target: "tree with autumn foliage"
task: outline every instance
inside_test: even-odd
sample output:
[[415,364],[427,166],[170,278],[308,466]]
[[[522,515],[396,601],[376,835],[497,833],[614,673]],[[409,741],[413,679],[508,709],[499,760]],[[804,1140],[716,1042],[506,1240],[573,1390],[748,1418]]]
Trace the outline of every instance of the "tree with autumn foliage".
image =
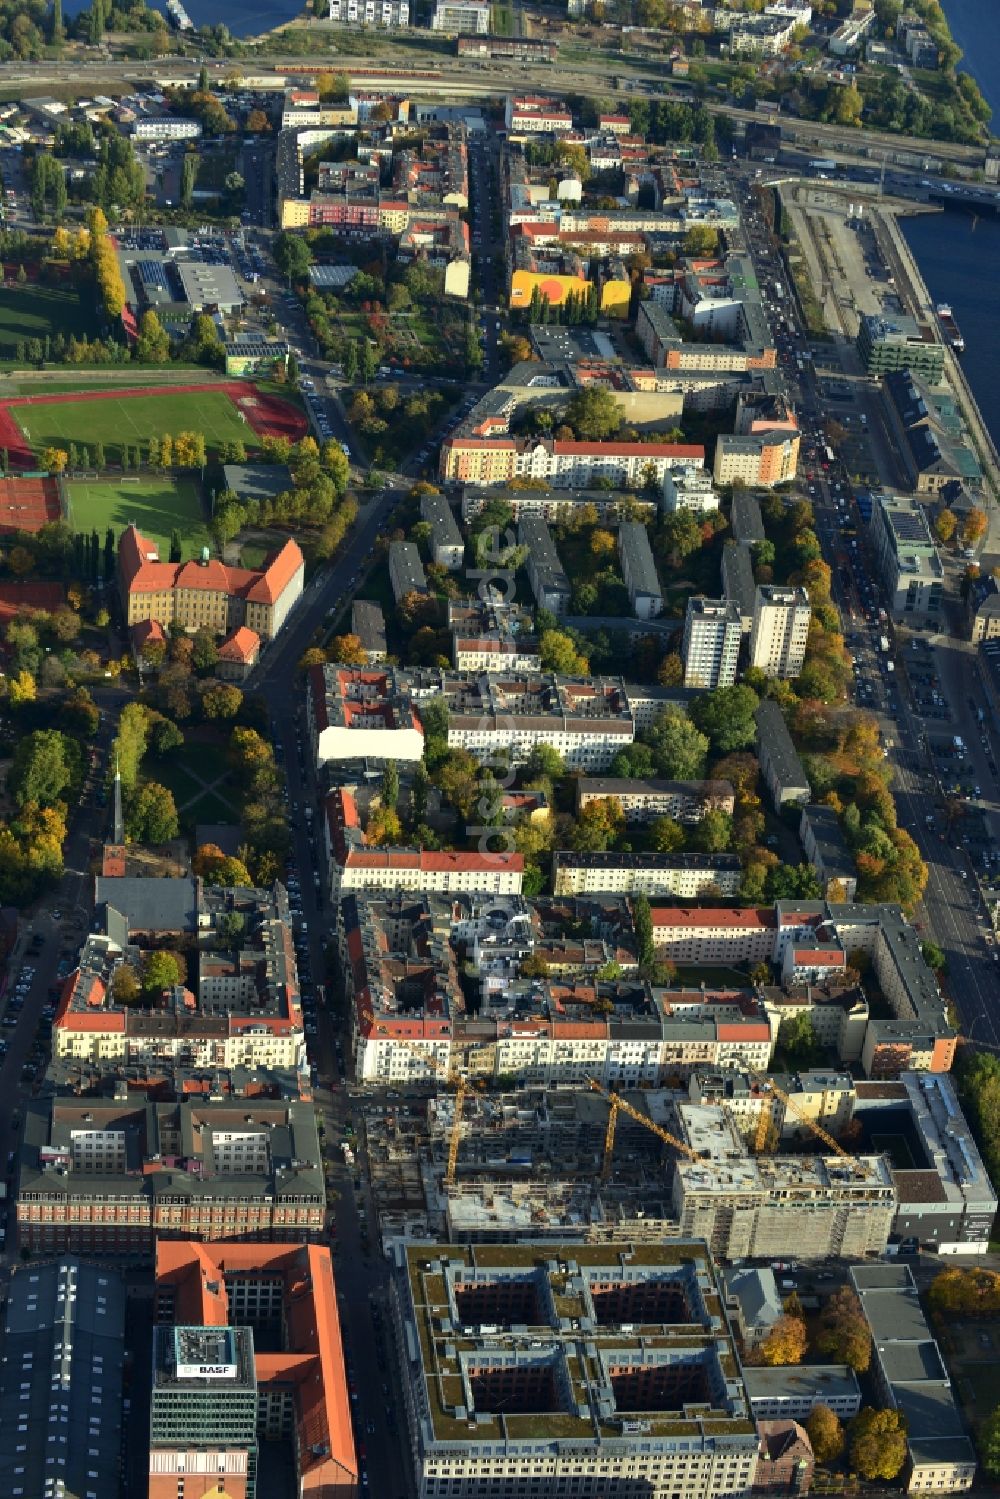
[[829,1407],[821,1404],[814,1407],[805,1424],[817,1463],[827,1465],[837,1461],[845,1448],[845,1434],[841,1421]]
[[326,652],[327,660],[333,663],[354,667],[364,667],[367,663],[368,659],[359,636],[353,633],[346,633],[332,638]]
[[193,872],[204,880],[206,884],[230,887],[238,886],[253,887],[254,882],[244,861],[237,857],[225,854],[218,845],[209,843],[200,846],[196,852],[192,861]]
[[829,1357],[832,1362],[848,1364],[856,1373],[864,1373],[869,1367],[871,1356],[871,1336],[858,1295],[849,1286],[841,1286],[831,1295],[822,1312],[816,1340],[816,1350]]
[[897,1477],[907,1457],[907,1429],[906,1418],[900,1411],[892,1409],[876,1410],[865,1406],[848,1427],[849,1457],[852,1470],[869,1480],[881,1479],[890,1481]]
[[757,1358],[762,1365],[772,1367],[794,1365],[801,1363],[808,1346],[806,1326],[802,1318],[783,1314],[756,1350]]
[[964,546],[969,547],[974,546],[986,533],[988,526],[988,518],[986,514],[981,508],[973,506],[967,512],[963,520],[961,528],[961,539]]

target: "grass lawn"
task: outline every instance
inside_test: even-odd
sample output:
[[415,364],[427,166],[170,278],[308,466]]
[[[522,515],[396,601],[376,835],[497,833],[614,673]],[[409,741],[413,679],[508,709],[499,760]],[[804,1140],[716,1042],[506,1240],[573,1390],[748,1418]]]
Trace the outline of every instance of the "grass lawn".
[[491,30],[494,35],[502,37],[512,37],[514,33],[514,23],[512,7],[506,4],[493,4],[491,8]]
[[69,287],[28,284],[16,285],[0,287],[0,352],[13,357],[15,343],[22,339],[41,338],[61,332],[67,337],[85,332],[90,336],[98,331],[98,322],[92,310],[82,304],[76,289]]
[[143,443],[153,436],[184,431],[203,432],[211,449],[223,441],[254,441],[254,435],[226,394],[211,392],[165,393],[153,395],[20,406],[12,408],[12,413],[37,454],[49,446],[65,447],[69,442],[91,445],[101,440],[111,456],[122,442]]
[[142,533],[159,544],[161,560],[168,559],[171,533],[175,528],[181,532],[183,560],[198,558],[202,547],[210,543],[197,482],[189,479],[174,480],[167,476],[142,476],[135,482],[73,480],[67,485],[71,507],[71,523],[76,531],[87,532],[96,529],[101,537],[109,525],[119,534],[131,523],[135,523]]
[[228,780],[229,770],[225,749],[219,744],[198,740],[189,740],[180,750],[149,763],[152,777],[173,792],[182,827],[190,827],[198,823],[239,824],[238,797]]

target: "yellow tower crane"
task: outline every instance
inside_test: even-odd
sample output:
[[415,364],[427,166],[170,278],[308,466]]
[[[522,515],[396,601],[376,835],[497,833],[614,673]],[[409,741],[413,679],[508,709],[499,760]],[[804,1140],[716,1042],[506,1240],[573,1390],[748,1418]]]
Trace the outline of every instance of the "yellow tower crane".
[[609,1104],[610,1110],[605,1138],[604,1151],[600,1180],[606,1182],[610,1174],[618,1113],[623,1112],[680,1153],[699,1164],[705,1164],[704,1159],[694,1150],[684,1142],[664,1129],[629,1103],[616,1092],[606,1089],[593,1078],[587,1080],[590,1087],[601,1094]]
[[[447,1186],[453,1185],[455,1179],[463,1110],[465,1098],[473,1085],[465,1075],[439,1061],[433,1052],[419,1042],[397,1036],[396,1041],[417,1055],[440,1076],[444,1082],[454,1087],[454,1118],[450,1134],[445,1182]],[[374,1012],[369,1009],[362,1009],[361,1016],[374,1024],[375,1020]]]
[[772,1093],[783,1102],[786,1108],[834,1153],[848,1164],[855,1175],[864,1178],[869,1175],[869,1168],[855,1158],[827,1131],[816,1121],[809,1116],[769,1077],[752,1069],[748,1069],[752,1078],[769,1087]]

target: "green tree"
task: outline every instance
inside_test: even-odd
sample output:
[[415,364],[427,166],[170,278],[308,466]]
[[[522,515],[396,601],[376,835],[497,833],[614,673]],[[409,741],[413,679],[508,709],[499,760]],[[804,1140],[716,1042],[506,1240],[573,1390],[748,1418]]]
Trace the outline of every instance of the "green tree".
[[116,1004],[127,1006],[135,1005],[140,998],[141,990],[139,980],[133,967],[123,961],[115,970],[112,977],[112,995]]
[[71,783],[72,771],[68,752],[71,742],[58,730],[38,730],[19,740],[8,776],[8,787],[20,807],[32,802],[42,807],[50,806],[58,802]]
[[708,737],[700,732],[680,708],[668,707],[662,711],[646,734],[646,742],[651,749],[658,774],[671,780],[694,780],[702,778],[709,747]]
[[981,1462],[987,1475],[995,1481],[1000,1475],[1000,1406],[980,1424],[978,1435],[978,1444]]
[[690,703],[689,713],[694,724],[707,736],[714,751],[720,755],[744,749],[756,742],[756,711],[759,705],[758,695],[748,686],[738,684],[718,688],[698,696]]
[[650,903],[647,896],[639,894],[632,901],[632,916],[638,961],[641,968],[648,968],[655,960],[655,954],[652,919]]
[[126,791],[135,786],[141,761],[146,750],[149,723],[147,709],[140,703],[129,703],[123,708],[119,718],[119,730],[109,758],[109,771],[113,776],[116,766],[120,773],[122,785]]
[[585,676],[589,674],[589,659],[577,646],[572,636],[563,631],[551,629],[542,632],[539,643],[542,669],[569,676]]
[[399,773],[394,762],[388,761],[383,771],[380,790],[380,799],[383,807],[395,811],[398,804],[400,788]]
[[566,774],[565,764],[559,752],[552,746],[540,743],[533,747],[525,766],[525,779],[529,781],[538,778],[559,779]]
[[723,852],[729,848],[732,842],[733,826],[733,817],[721,809],[711,808],[703,816],[691,829],[689,835],[689,844],[692,849],[709,854]]
[[143,961],[142,970],[142,987],[145,994],[152,998],[182,982],[183,970],[181,960],[175,953],[165,950],[155,950],[147,953]]
[[596,442],[607,441],[618,433],[622,425],[622,412],[610,390],[602,385],[584,386],[576,391],[566,407],[563,417],[564,422],[572,428],[579,440]]
[[683,509],[671,513],[665,519],[657,543],[657,549],[663,553],[673,566],[677,566],[688,556],[699,550],[704,542],[701,527],[692,512]]
[[183,158],[180,185],[180,201],[182,208],[189,211],[193,205],[193,195],[197,176],[198,164],[197,155],[193,152],[186,152]]
[[179,822],[173,795],[169,789],[153,781],[146,781],[128,797],[126,811],[126,829],[133,842],[155,844],[161,844],[177,837],[179,829]]
[[663,816],[653,820],[649,828],[649,839],[651,848],[657,852],[670,853],[683,849],[686,842],[686,835],[683,826],[673,818]]
[[881,1479],[890,1481],[896,1478],[902,1468],[907,1456],[906,1419],[900,1411],[892,1409],[877,1410],[865,1407],[851,1422],[848,1429],[849,1458],[852,1469],[867,1480]]

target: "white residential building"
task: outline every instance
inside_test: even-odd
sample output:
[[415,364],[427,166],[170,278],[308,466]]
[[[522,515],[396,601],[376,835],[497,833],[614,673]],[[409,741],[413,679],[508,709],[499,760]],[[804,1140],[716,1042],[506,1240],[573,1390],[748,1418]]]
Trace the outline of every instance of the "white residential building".
[[431,20],[431,30],[453,35],[460,34],[485,35],[489,33],[491,7],[487,0],[437,0]]
[[719,498],[714,488],[711,472],[703,467],[691,467],[669,470],[664,474],[662,487],[663,509],[669,513],[679,510],[688,510],[697,515],[702,515],[719,510]]
[[329,0],[329,18],[331,22],[370,27],[401,28],[410,25],[410,9],[409,0]]
[[757,585],[750,639],[750,664],[770,678],[795,679],[801,671],[807,646],[811,615],[808,592],[802,587],[781,587],[770,585]]
[[740,613],[735,603],[695,596],[687,602],[682,648],[685,687],[710,689],[735,683],[742,632]]
[[202,126],[197,120],[176,116],[138,117],[132,127],[132,135],[134,140],[145,142],[177,141],[200,138],[202,132]]
[[690,899],[713,893],[727,899],[736,895],[741,879],[740,858],[731,854],[589,853],[558,851],[553,856],[553,890],[555,895],[582,895],[595,893],[634,894]]

